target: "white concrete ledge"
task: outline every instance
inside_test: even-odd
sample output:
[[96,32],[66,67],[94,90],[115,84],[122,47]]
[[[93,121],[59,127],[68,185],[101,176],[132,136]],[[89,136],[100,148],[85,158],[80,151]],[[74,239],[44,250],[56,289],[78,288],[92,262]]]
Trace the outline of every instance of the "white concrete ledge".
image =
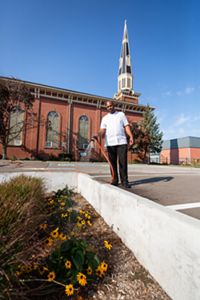
[[[26,175],[37,176],[44,178],[48,190],[55,190],[63,187],[67,184],[71,187],[77,187],[77,189],[100,214],[113,229],[127,246],[131,249],[139,261],[152,275],[159,283],[172,299],[177,300],[200,300],[200,221],[169,209],[144,198],[131,193],[109,185],[100,183],[92,179],[89,175],[72,172],[25,172]],[[0,181],[6,180],[11,176],[19,175],[19,173],[4,173],[0,175]]]

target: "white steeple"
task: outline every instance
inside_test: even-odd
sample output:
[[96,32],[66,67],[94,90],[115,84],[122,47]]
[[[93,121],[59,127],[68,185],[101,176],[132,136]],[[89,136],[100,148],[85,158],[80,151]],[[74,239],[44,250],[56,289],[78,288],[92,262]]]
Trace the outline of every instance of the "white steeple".
[[131,63],[131,59],[129,46],[128,35],[127,24],[125,19],[124,27],[124,31],[123,36],[121,53],[119,61],[119,65],[118,84],[118,94],[123,93],[128,93],[133,94],[133,79]]

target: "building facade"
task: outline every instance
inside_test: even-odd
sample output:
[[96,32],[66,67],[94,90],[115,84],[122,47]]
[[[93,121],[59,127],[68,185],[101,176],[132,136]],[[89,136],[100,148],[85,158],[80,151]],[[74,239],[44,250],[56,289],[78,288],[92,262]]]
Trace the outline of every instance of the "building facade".
[[174,139],[164,141],[163,144],[162,150],[160,154],[160,161],[161,163],[170,164],[185,164],[200,163],[200,137],[193,137],[190,136],[186,137]]
[[[22,81],[34,96],[33,110],[38,121],[36,125],[22,132],[8,147],[8,158],[16,157],[21,159],[38,157],[47,159],[51,156],[57,156],[64,153],[70,156],[75,160],[80,160],[92,137],[99,131],[101,119],[106,113],[106,101],[112,101],[115,105],[116,109],[125,112],[130,123],[135,122],[139,122],[143,117],[146,106],[140,105],[139,100],[140,93],[133,91],[133,74],[131,64],[127,26],[125,21],[119,66],[118,83],[118,91],[113,98],[109,98],[51,86],[26,81]],[[95,148],[94,151],[97,161],[102,157],[100,149]],[[11,79],[4,77],[0,77],[0,81],[4,82]],[[132,160],[137,156],[134,154],[129,154],[129,160]],[[19,117],[27,118],[26,113]],[[0,151],[2,151],[1,144]]]

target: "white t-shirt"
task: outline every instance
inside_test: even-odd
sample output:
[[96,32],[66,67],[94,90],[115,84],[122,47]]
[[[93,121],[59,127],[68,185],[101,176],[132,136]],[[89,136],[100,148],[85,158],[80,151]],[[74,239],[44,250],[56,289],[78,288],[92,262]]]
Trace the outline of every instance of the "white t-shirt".
[[113,146],[118,145],[127,144],[127,140],[124,128],[126,126],[129,124],[127,119],[124,113],[116,111],[113,114],[109,113],[105,116],[102,119],[100,128],[102,129],[106,129],[106,135],[105,133],[106,142],[106,146]]

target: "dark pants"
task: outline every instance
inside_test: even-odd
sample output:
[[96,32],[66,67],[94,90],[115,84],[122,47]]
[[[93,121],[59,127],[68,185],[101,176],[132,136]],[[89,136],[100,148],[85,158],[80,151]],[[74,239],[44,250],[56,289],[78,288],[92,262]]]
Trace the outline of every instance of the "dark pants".
[[[123,183],[128,182],[127,167],[127,144],[123,144],[125,145],[107,146],[107,148],[109,160],[112,166],[114,172],[112,182],[116,184],[118,184],[119,179],[118,176],[118,162],[119,164],[119,171],[121,183]],[[111,173],[112,175],[112,170]]]

